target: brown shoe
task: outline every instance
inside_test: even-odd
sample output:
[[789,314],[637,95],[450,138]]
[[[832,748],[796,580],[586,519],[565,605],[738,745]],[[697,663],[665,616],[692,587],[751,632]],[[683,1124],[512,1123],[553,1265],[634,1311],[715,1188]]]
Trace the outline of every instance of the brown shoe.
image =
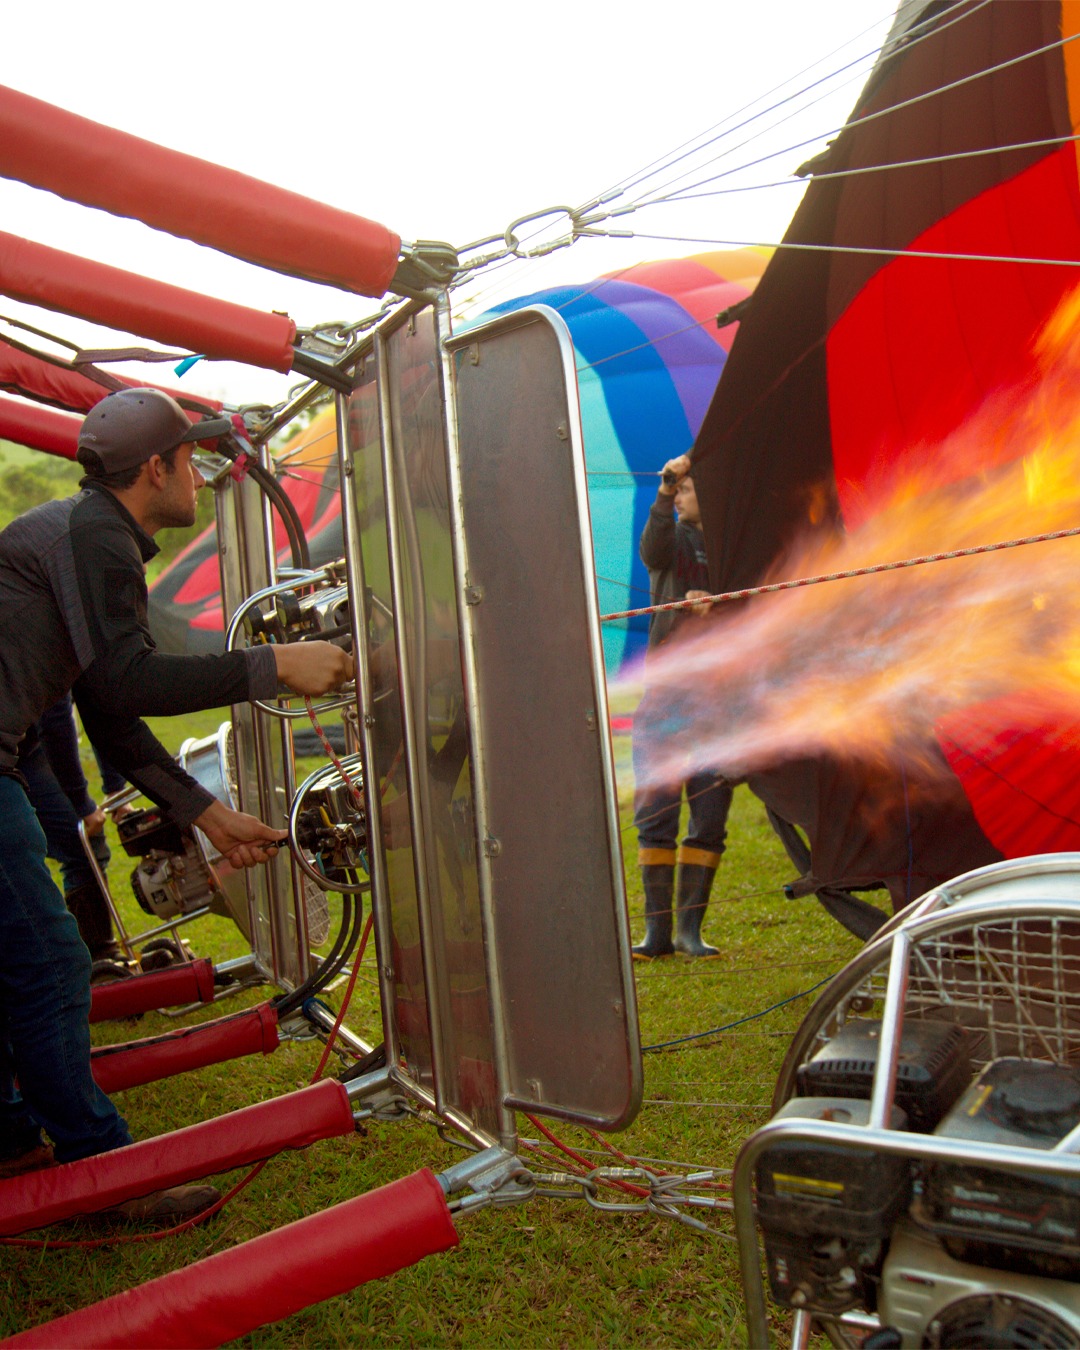
[[55,1166],[52,1146],[44,1143],[40,1143],[21,1153],[11,1157],[0,1158],[0,1179],[8,1179],[29,1172]]
[[203,1184],[191,1184],[155,1191],[100,1212],[100,1217],[132,1223],[145,1223],[160,1227],[169,1227],[183,1223],[205,1212],[221,1200],[221,1194],[214,1186]]

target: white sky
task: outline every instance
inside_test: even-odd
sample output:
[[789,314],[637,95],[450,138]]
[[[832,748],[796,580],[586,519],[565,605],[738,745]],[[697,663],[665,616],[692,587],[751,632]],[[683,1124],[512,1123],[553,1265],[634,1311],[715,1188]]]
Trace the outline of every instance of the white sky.
[[[540,5],[473,3],[457,7],[420,0],[381,5],[335,0],[302,5],[271,0],[186,0],[178,5],[118,0],[96,10],[69,0],[6,9],[0,83],[149,140],[226,165],[382,222],[406,238],[444,239],[458,246],[504,229],[514,217],[555,204],[578,205],[796,77],[794,85],[756,105],[755,111],[857,60],[850,72],[749,126],[712,150],[729,156],[707,172],[746,163],[771,148],[783,150],[775,159],[747,170],[741,182],[773,182],[819,150],[849,112],[891,18],[891,0],[673,0],[648,6],[560,0]],[[258,308],[288,310],[300,325],[367,315],[375,302],[258,269],[195,245],[0,178],[0,228],[29,239]],[[778,241],[800,195],[795,186],[652,208],[610,223],[639,233],[769,242]],[[459,291],[483,304],[563,281],[581,281],[646,258],[684,256],[709,245],[638,239],[586,240],[534,264],[518,267]],[[199,363],[183,379],[183,388],[240,401],[283,398],[291,380],[239,366]],[[75,321],[22,307],[0,296],[0,313],[14,314],[86,346],[127,341]],[[765,141],[749,139],[788,111],[794,114]],[[158,366],[147,377],[174,383],[170,367]]]

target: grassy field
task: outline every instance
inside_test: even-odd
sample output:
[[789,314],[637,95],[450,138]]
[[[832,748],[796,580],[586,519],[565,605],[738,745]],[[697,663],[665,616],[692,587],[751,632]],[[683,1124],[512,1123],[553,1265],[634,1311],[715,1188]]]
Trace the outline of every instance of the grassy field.
[[[254,1333],[237,1344],[256,1346],[725,1346],[745,1343],[732,1216],[720,1212],[705,1235],[654,1215],[601,1213],[578,1201],[536,1199],[527,1205],[461,1217],[459,1248]],[[777,1070],[791,1035],[813,998],[805,993],[841,967],[859,946],[813,900],[787,901],[780,887],[793,873],[755,798],[737,790],[728,845],[703,933],[723,953],[719,959],[696,962],[677,957],[635,966],[643,1046],[712,1031],[680,1046],[645,1053],[645,1102],[636,1122],[612,1141],[628,1156],[729,1169],[741,1141],[765,1120]],[[427,1166],[437,1171],[461,1157],[427,1120],[372,1124],[355,1136],[273,1159],[211,1224],[191,1232],[154,1241],[59,1248],[7,1245],[0,1258],[0,1332],[8,1336]],[[239,1061],[117,1095],[136,1138],[145,1138],[298,1088],[315,1073],[321,1043],[284,1044],[272,1057]],[[640,935],[642,904],[629,811],[628,742],[617,743],[630,911],[635,936]],[[369,949],[361,967],[348,1023],[369,1041],[381,1039],[373,951]],[[187,930],[199,954],[219,959],[245,950],[241,937],[226,920],[205,919]],[[137,1023],[96,1027],[98,1043],[126,1040],[176,1026],[153,1013]],[[217,713],[161,723],[167,745],[215,728]],[[111,875],[136,931],[148,925],[127,892],[128,859],[115,857]],[[80,1243],[100,1237],[86,1226],[70,1224],[51,1228],[47,1237]],[[598,1150],[597,1142],[581,1129],[556,1124],[556,1134],[578,1150]],[[522,1156],[539,1172],[560,1166],[523,1143]],[[535,1140],[537,1131],[522,1118],[522,1141]],[[232,1185],[245,1173],[217,1179]]]

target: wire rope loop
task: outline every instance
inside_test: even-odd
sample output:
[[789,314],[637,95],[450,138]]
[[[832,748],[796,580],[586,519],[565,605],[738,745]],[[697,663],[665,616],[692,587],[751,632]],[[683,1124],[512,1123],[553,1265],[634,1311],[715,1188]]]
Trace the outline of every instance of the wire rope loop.
[[598,1210],[608,1212],[639,1213],[648,1212],[652,1203],[651,1195],[640,1200],[618,1201],[604,1201],[599,1198],[598,1180],[637,1180],[651,1187],[654,1178],[645,1168],[637,1168],[596,1168],[579,1182],[585,1199],[589,1205]]
[[556,205],[523,215],[510,223],[507,227],[504,237],[506,246],[510,253],[519,258],[526,259],[530,256],[530,251],[522,249],[517,233],[519,227],[552,216],[565,214],[575,230],[577,226],[575,209],[564,205]]
[[499,1188],[489,1193],[490,1203],[495,1206],[502,1207],[529,1201],[535,1197],[538,1189],[536,1178],[525,1168],[507,1177]]
[[710,1234],[714,1231],[707,1223],[693,1216],[680,1212],[671,1199],[662,1201],[651,1195],[644,1208],[658,1217],[671,1219],[697,1231]]

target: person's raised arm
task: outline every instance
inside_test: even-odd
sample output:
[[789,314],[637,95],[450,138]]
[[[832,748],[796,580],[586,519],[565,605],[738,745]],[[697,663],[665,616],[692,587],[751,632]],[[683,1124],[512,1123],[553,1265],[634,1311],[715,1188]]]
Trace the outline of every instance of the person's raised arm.
[[674,564],[676,547],[674,501],[678,481],[690,470],[689,456],[682,455],[666,462],[661,471],[656,499],[651,508],[639,541],[639,554],[643,563],[651,571],[658,572],[667,570]]

